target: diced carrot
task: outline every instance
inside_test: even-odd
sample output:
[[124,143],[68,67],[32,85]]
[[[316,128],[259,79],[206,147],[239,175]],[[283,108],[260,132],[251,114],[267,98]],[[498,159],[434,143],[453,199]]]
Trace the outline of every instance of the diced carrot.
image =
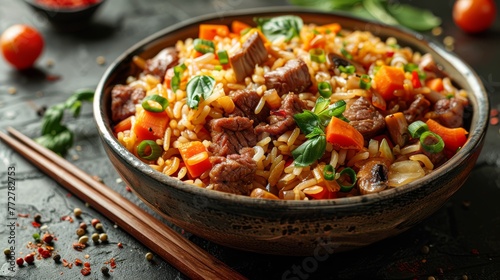
[[326,136],[326,140],[333,144],[334,148],[341,149],[352,149],[359,150],[363,148],[364,144],[364,139],[361,133],[355,129],[352,125],[336,117],[332,117],[332,118],[327,127],[325,132]]
[[202,39],[209,40],[213,40],[215,36],[226,37],[230,34],[228,26],[224,25],[210,24],[200,24],[199,29],[199,38]]
[[456,128],[449,128],[442,125],[436,121],[432,119],[427,119],[426,123],[430,131],[435,133],[440,136],[443,140],[445,144],[445,150],[455,153],[464,145],[467,140],[467,136],[468,132],[462,127]]
[[426,86],[435,91],[440,92],[444,90],[444,87],[442,78],[435,78],[428,80],[426,83],[425,82]]
[[249,28],[251,28],[251,26],[243,22],[236,20],[234,20],[231,24],[231,29],[232,33],[239,35],[245,30]]
[[155,140],[163,137],[169,120],[168,116],[166,112],[162,112],[156,113],[143,110],[138,114],[136,122],[134,126],[134,132],[138,139],[143,140]]
[[212,165],[209,159],[208,154],[206,148],[201,141],[191,141],[193,142],[184,143],[178,148],[184,163],[188,171],[189,175],[193,178],[197,178],[207,170],[211,169]]
[[395,97],[394,92],[396,90],[403,89],[404,87],[405,74],[403,69],[401,68],[384,65],[380,67],[380,68],[375,75],[374,78],[376,89],[382,96],[386,100],[390,100]]
[[322,34],[337,33],[341,30],[341,25],[337,23],[330,23],[332,24],[328,24],[316,27],[315,30],[320,33]]
[[132,121],[131,123],[132,117],[133,116],[131,116],[124,119],[122,120],[114,126],[114,130],[115,134],[131,129]]
[[315,38],[316,34],[314,34],[313,30],[312,30],[308,28],[302,28],[300,31],[299,36],[303,45],[303,49],[307,51],[311,49],[311,41]]

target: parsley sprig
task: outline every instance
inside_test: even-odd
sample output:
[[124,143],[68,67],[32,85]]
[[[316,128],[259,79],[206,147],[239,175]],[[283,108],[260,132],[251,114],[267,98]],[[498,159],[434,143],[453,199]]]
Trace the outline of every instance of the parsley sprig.
[[315,106],[312,111],[308,110],[305,110],[301,113],[294,115],[294,120],[301,130],[306,136],[307,140],[294,150],[292,152],[295,166],[302,167],[310,165],[323,156],[326,148],[326,139],[325,130],[332,117],[338,117],[344,120],[346,120],[343,114],[346,107],[346,103],[344,100],[340,100],[333,104],[330,104],[330,100],[327,98],[319,97],[316,101]]
[[56,104],[48,108],[44,114],[42,121],[41,136],[35,139],[36,142],[60,155],[64,155],[73,144],[73,132],[66,126],[62,124],[63,117],[66,110],[69,110],[75,118],[79,116],[81,111],[82,103],[86,101],[91,102],[94,96],[94,90],[90,89],[79,89],[74,92],[65,102]]

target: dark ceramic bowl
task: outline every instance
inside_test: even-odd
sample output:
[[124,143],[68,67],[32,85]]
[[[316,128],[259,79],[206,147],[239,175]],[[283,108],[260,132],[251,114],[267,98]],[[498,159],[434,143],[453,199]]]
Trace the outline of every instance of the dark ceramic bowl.
[[[361,247],[398,234],[410,228],[435,212],[463,185],[474,166],[482,147],[487,125],[489,106],[488,97],[480,80],[471,68],[454,55],[416,33],[376,23],[369,22],[344,15],[309,11],[292,7],[228,12],[223,15],[206,16],[171,26],[147,38],[130,48],[109,67],[97,87],[94,104],[95,120],[106,151],[112,163],[124,180],[146,204],[175,224],[196,235],[219,244],[244,250],[270,254],[295,255],[311,255],[323,250],[338,252]],[[473,108],[469,138],[464,146],[454,157],[425,177],[404,186],[369,195],[329,200],[301,201],[281,201],[258,199],[203,189],[186,184],[157,172],[139,160],[116,140],[110,125],[110,91],[114,84],[124,83],[127,76],[137,74],[138,69],[132,67],[132,57],[138,55],[148,59],[165,47],[174,45],[177,40],[197,36],[199,23],[228,24],[235,19],[251,23],[255,16],[276,16],[285,14],[294,14],[302,17],[304,21],[322,24],[337,22],[347,29],[367,30],[383,38],[390,36],[397,38],[400,45],[409,46],[424,53],[431,53],[438,64],[442,65],[456,83],[467,91]]]
[[35,12],[40,13],[43,17],[47,19],[50,24],[57,29],[61,31],[77,31],[82,29],[86,27],[96,12],[102,5],[106,0],[101,0],[95,4],[80,7],[70,8],[56,8],[43,5],[36,2],[36,0],[24,0]]

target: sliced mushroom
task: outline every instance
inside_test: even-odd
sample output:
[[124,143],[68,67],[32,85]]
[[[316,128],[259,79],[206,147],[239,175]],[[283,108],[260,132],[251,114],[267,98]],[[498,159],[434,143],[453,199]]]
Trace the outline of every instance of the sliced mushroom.
[[385,190],[388,186],[388,176],[390,161],[384,158],[372,158],[365,162],[361,167],[357,175],[358,179],[358,187],[361,194],[367,194],[376,193]]

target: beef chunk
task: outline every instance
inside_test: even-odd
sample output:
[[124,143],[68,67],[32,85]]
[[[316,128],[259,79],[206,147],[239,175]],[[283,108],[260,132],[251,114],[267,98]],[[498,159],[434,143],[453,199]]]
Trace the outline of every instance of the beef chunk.
[[235,110],[231,114],[231,116],[239,116],[246,117],[254,121],[255,125],[261,122],[265,122],[267,118],[270,114],[270,109],[265,105],[259,113],[258,115],[254,113],[257,106],[261,98],[255,91],[244,89],[246,90],[239,90],[234,92],[230,95],[235,105]]
[[464,105],[459,99],[455,98],[449,99],[441,99],[436,102],[434,106],[434,110],[437,115],[436,121],[447,127],[454,128],[460,127],[463,125],[463,121]]
[[112,118],[113,122],[118,122],[130,116],[135,114],[136,111],[135,104],[137,104],[145,97],[146,93],[143,88],[137,88],[125,85],[117,85],[112,88],[111,94],[111,104]]
[[268,54],[263,42],[258,32],[253,32],[244,43],[241,50],[230,57],[230,62],[238,82],[242,82],[245,78],[253,73],[256,65],[260,65],[264,63],[268,58]]
[[369,102],[370,101],[362,96],[355,101],[347,108],[343,114],[350,121],[349,123],[355,128],[363,135],[366,140],[376,135],[385,128],[385,122],[384,118],[380,112]]
[[254,152],[253,148],[243,148],[240,152],[240,154],[236,154],[228,155],[227,157],[215,156],[210,157],[210,160],[213,166],[209,174],[210,178],[210,183],[214,190],[230,193],[245,195],[249,196],[253,188],[254,175],[256,170],[256,162],[253,160]]
[[407,121],[409,124],[417,120],[418,120],[422,119],[424,115],[429,109],[431,104],[423,95],[419,94],[418,94],[415,99],[411,104],[408,109],[403,112]]
[[259,134],[263,132],[267,132],[272,135],[279,135],[289,130],[295,126],[295,121],[293,117],[294,115],[302,112],[306,107],[304,103],[297,94],[289,93],[284,97],[282,101],[281,106],[278,110],[271,112],[271,116],[269,118],[269,124],[261,125],[263,124],[258,125],[255,129],[256,133]]
[[168,69],[174,66],[178,63],[178,53],[174,47],[170,47],[162,50],[154,57],[146,61],[146,68],[144,69],[144,73],[153,75],[160,79],[162,83],[167,70]]
[[257,138],[253,128],[253,121],[245,117],[236,116],[227,118],[214,119],[209,122],[209,126],[212,139],[212,143],[209,149],[214,155],[223,156],[231,154],[237,154],[242,148],[255,146]]
[[276,89],[280,97],[281,96],[290,92],[300,93],[309,88],[312,83],[307,64],[303,61],[299,59],[293,59],[286,62],[285,65],[274,70],[264,74],[265,82],[267,89]]

